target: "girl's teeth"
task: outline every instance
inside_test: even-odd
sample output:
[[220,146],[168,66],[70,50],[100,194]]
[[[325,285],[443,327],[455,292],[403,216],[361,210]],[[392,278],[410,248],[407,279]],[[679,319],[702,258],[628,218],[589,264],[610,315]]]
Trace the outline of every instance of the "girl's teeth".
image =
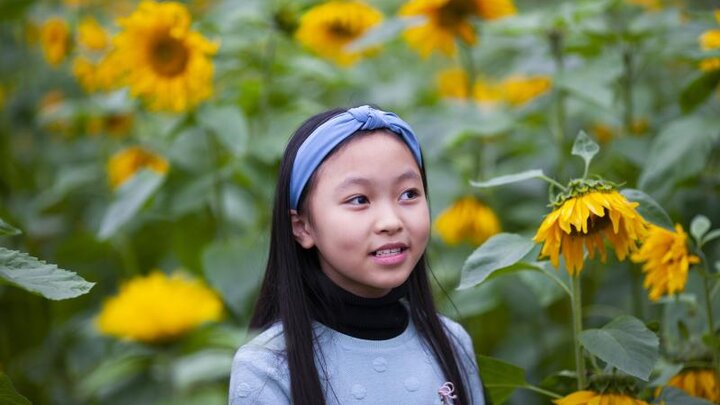
[[383,256],[395,254],[399,253],[402,250],[399,248],[396,248],[392,249],[380,250],[376,252],[376,256]]

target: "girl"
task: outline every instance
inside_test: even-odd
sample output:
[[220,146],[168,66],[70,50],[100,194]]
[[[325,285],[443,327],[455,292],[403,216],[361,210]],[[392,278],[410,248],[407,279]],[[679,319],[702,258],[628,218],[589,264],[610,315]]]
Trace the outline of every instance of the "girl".
[[232,365],[229,404],[306,405],[331,404],[486,404],[470,338],[459,324],[437,315],[427,277],[425,253],[430,227],[425,170],[419,144],[409,125],[394,114],[366,106],[346,110],[336,109],[313,116],[299,127],[287,145],[281,165],[274,206],[269,257],[264,278],[250,327],[263,332],[238,350]]

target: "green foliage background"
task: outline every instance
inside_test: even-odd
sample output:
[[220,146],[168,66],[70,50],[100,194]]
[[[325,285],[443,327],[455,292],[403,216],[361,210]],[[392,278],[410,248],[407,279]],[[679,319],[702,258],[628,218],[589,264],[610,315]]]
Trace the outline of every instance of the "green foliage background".
[[[226,404],[228,371],[234,350],[248,338],[245,329],[266,257],[271,201],[280,155],[291,132],[307,117],[326,108],[373,103],[398,113],[417,130],[428,162],[430,198],[433,217],[462,195],[476,194],[497,212],[505,231],[532,236],[547,211],[547,188],[539,181],[525,181],[494,189],[472,189],[470,182],[537,168],[563,182],[582,174],[583,162],[569,153],[576,133],[600,123],[614,128],[615,138],[603,145],[590,171],[651,195],[686,231],[698,213],[720,225],[720,74],[698,72],[700,33],[719,28],[712,15],[714,1],[669,2],[656,13],[620,1],[591,0],[561,2],[517,1],[518,16],[493,23],[477,23],[479,42],[456,61],[437,55],[422,60],[389,30],[373,39],[384,43],[380,53],[344,70],[305,51],[289,34],[299,15],[314,1],[211,0],[206,8],[192,8],[195,28],[222,44],[215,58],[215,97],[189,113],[173,115],[150,112],[125,92],[85,95],[70,72],[68,61],[56,70],[45,64],[37,45],[29,46],[23,37],[28,24],[59,14],[74,24],[87,13],[110,25],[103,1],[82,10],[51,1],[19,0],[0,4],[0,85],[6,93],[0,116],[0,217],[23,234],[0,236],[4,248],[26,252],[96,283],[90,292],[73,300],[51,301],[8,284],[0,284],[0,366],[2,390],[10,384],[34,403],[171,404]],[[557,285],[538,272],[512,272],[474,288],[457,290],[463,264],[477,246],[447,247],[435,236],[428,249],[438,288],[437,301],[445,314],[461,321],[472,334],[477,354],[496,358],[523,368],[525,381],[562,395],[575,387],[563,371],[573,369],[570,305]],[[119,341],[99,334],[92,323],[104,299],[115,292],[122,281],[156,268],[169,272],[181,268],[205,280],[221,294],[228,310],[225,321],[198,329],[176,343],[158,347]],[[606,264],[590,262],[583,272],[585,326],[598,329],[620,315],[634,315],[660,337],[662,355],[697,344],[706,327],[700,277],[692,271],[687,291],[677,299],[652,304],[646,297],[638,266],[611,257]],[[473,104],[440,99],[433,80],[438,70],[470,61],[478,73],[497,78],[514,73],[551,75],[554,90],[519,108],[482,109]],[[126,145],[145,144],[170,159],[171,171],[162,179],[146,171],[121,193],[113,193],[105,179],[108,156]],[[90,116],[127,113],[135,117],[128,137],[88,136],[85,129]],[[548,398],[531,390],[509,390],[501,394],[514,404],[547,404]],[[60,89],[66,97],[53,115],[41,114],[38,106],[45,93]],[[525,384],[516,369],[482,358],[499,380]],[[661,383],[674,363],[667,355],[654,366],[652,382]],[[395,15],[402,0],[370,1],[388,16]],[[720,254],[715,243],[706,249],[710,271],[717,273]],[[629,133],[634,120],[645,120],[648,128],[641,134]],[[720,308],[716,287],[713,303],[717,319]]]

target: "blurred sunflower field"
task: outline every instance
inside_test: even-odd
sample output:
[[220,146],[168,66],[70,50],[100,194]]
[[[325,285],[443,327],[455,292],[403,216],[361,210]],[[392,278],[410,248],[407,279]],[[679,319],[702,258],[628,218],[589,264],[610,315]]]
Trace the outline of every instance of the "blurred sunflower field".
[[720,4],[715,0],[331,0],[188,0],[183,2],[72,0],[3,0],[0,4],[0,402],[10,404],[225,404],[233,351],[252,336],[246,329],[266,259],[272,196],[281,153],[292,131],[307,117],[327,108],[372,103],[403,116],[420,136],[428,166],[433,236],[428,248],[440,311],[464,324],[473,338],[482,377],[496,404],[720,404]]

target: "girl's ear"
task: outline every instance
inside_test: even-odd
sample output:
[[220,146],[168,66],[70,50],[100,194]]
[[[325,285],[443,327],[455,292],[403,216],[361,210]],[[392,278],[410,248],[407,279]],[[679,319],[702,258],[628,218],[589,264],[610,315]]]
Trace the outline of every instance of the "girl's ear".
[[310,231],[310,225],[306,215],[301,215],[295,210],[290,210],[292,229],[294,236],[296,240],[303,248],[308,249],[314,246],[314,239]]

